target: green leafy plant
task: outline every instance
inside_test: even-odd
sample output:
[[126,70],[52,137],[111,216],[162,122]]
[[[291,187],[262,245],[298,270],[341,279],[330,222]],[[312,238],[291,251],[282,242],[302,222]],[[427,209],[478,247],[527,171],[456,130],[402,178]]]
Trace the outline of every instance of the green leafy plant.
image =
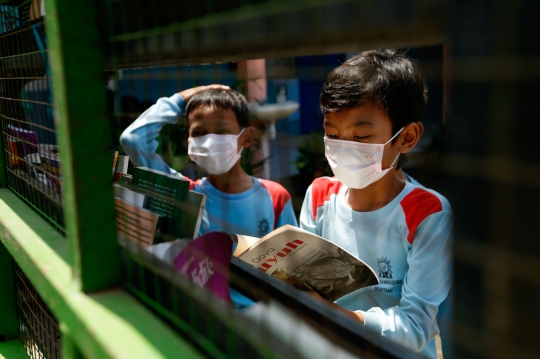
[[262,170],[265,164],[271,157],[271,155],[266,157],[259,160],[255,159],[255,155],[261,148],[261,140],[263,131],[260,138],[254,138],[252,143],[250,147],[246,148],[242,151],[241,164],[242,167],[247,174],[252,176],[256,174]]
[[323,138],[324,134],[320,132],[311,132],[309,137],[301,140],[298,150],[299,153],[295,162],[293,162],[299,170],[301,174],[315,178],[323,176],[333,176],[332,172],[330,168],[324,152],[324,145]]

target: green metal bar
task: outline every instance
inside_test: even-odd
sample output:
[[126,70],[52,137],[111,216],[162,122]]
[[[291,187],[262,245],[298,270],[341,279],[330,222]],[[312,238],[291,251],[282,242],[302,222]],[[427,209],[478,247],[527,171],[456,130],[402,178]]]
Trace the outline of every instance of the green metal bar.
[[10,341],[0,342],[0,359],[28,359],[28,355],[21,341],[19,340],[12,340]]
[[78,1],[66,0],[46,0],[46,26],[52,77],[52,85],[61,161],[64,192],[64,210],[67,235],[71,248],[75,278],[85,292],[100,290],[117,285],[120,279],[120,263],[114,216],[112,181],[112,164],[109,147],[110,141],[108,120],[106,114],[106,98],[105,85],[102,79],[102,51],[96,22],[95,3],[91,0]]
[[[0,149],[2,149],[0,156],[0,187],[4,187],[7,185],[6,176],[6,170],[7,172],[6,163],[6,159],[9,158],[7,152],[6,154],[4,150],[5,148],[4,137],[1,133],[2,129],[1,124],[0,122]],[[1,105],[0,107],[0,113],[2,112]]]
[[68,327],[64,323],[60,323],[61,336],[62,348],[62,359],[84,359],[84,357],[72,339]]
[[13,271],[13,264],[11,256],[3,244],[0,244],[0,319],[0,340],[6,340],[18,337],[19,332],[18,327],[18,322],[16,314],[15,289]]
[[[1,155],[0,156],[0,187],[6,187],[7,183],[6,174],[5,159],[4,161],[5,156],[3,154]],[[0,139],[0,148],[4,148],[3,145],[2,141]]]
[[89,295],[82,292],[74,282],[73,274],[68,261],[68,246],[65,239],[42,218],[9,190],[0,188],[0,240],[43,298],[59,322],[69,328],[69,334],[76,346],[86,358],[128,358],[132,359],[175,358],[203,358],[200,354],[134,298],[121,289],[111,290]]

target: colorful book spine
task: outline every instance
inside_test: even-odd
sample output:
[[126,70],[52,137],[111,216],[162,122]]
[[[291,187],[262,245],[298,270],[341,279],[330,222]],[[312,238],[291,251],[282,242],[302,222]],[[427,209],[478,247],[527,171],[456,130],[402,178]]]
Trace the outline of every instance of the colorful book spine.
[[20,143],[20,141],[16,140],[11,137],[7,137],[7,143],[8,151],[10,154],[9,158],[10,160],[10,166],[21,169],[21,162],[19,158],[23,156],[21,156],[22,151]]
[[38,152],[38,145],[39,143],[37,135],[35,132],[23,129],[12,125],[8,125],[8,131],[10,135],[21,140],[22,155],[23,157]]
[[118,151],[112,150],[111,149],[112,161],[112,174],[114,177],[114,174],[116,167],[118,159]]
[[53,189],[55,193],[61,194],[63,193],[62,188],[61,174],[60,163],[60,159],[58,155],[42,150],[39,151],[41,163],[45,173],[45,177],[47,180],[49,187]]

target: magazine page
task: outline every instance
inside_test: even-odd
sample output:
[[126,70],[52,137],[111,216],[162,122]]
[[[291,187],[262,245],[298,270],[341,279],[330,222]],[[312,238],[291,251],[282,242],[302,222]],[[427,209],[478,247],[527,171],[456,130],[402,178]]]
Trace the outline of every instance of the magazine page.
[[289,225],[287,229],[282,227],[264,238],[242,254],[239,258],[261,270],[290,284],[299,289],[307,291],[312,290],[317,292],[325,299],[333,301],[349,293],[367,286],[379,284],[376,273],[362,261],[336,245],[316,235]]
[[228,274],[233,243],[229,235],[222,232],[210,232],[189,242],[176,257],[174,261],[174,265],[177,270],[183,273],[197,285],[210,291],[217,297],[227,303],[231,303]]
[[233,256],[238,257],[244,252],[258,242],[261,241],[261,238],[257,237],[248,236],[244,235],[240,235],[236,234],[237,235],[232,235],[237,243],[237,244],[234,254],[233,252]]
[[128,239],[138,244],[142,247],[145,248],[154,244],[155,239],[160,223],[163,218],[159,215],[128,202],[120,198],[115,197],[116,222],[118,237],[122,239]]

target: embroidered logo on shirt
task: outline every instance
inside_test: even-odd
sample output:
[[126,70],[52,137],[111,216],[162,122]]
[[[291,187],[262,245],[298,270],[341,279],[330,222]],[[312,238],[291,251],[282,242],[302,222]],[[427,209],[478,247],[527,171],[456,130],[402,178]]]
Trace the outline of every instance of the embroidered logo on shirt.
[[258,226],[258,234],[261,238],[262,237],[270,232],[270,224],[268,219],[264,217],[259,221]]
[[392,278],[392,265],[389,263],[392,262],[386,258],[388,257],[382,257],[377,259],[378,273],[379,277],[382,278]]

